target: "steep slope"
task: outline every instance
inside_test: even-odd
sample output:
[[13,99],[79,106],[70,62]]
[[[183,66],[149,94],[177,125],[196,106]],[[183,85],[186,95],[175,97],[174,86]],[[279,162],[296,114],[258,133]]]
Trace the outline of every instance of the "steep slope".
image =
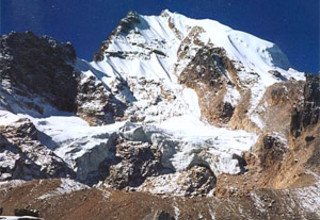
[[[235,108],[239,101],[246,98],[246,94],[250,92],[249,97],[250,105],[246,106],[248,112],[240,123],[238,119],[232,120],[234,126],[250,130],[250,126],[245,125],[246,118],[253,122],[252,127],[264,128],[264,123],[259,114],[259,102],[264,94],[267,87],[273,84],[291,79],[304,80],[304,75],[289,68],[289,64],[286,57],[277,46],[272,43],[262,40],[246,33],[236,31],[215,21],[190,19],[178,14],[165,11],[159,16],[142,16],[130,12],[127,17],[121,21],[111,36],[105,41],[96,57],[100,57],[101,61],[93,64],[105,72],[116,75],[118,74],[130,81],[140,77],[157,81],[163,81],[164,86],[168,84],[169,90],[179,82],[195,89],[198,95],[201,112],[205,119],[214,124],[218,124],[219,120],[214,120],[213,111],[222,111],[217,107]],[[202,89],[203,84],[209,88],[204,88],[205,92],[209,90],[215,91],[204,96]],[[207,103],[215,100],[216,105],[211,106]],[[215,107],[211,112],[208,107]]]
[[[120,21],[119,25],[103,44],[100,50],[95,56],[95,62],[90,63],[96,68],[109,74],[103,79],[107,85],[117,85],[116,80],[119,76],[127,81],[134,98],[133,107],[129,107],[127,112],[134,118],[138,118],[145,124],[151,123],[175,137],[179,137],[189,143],[184,146],[175,149],[176,153],[172,155],[168,155],[174,170],[183,171],[193,166],[202,166],[209,167],[214,174],[229,173],[234,174],[242,172],[241,162],[242,152],[251,150],[261,133],[261,140],[268,132],[270,136],[283,139],[286,147],[289,133],[290,113],[295,103],[303,97],[304,74],[289,68],[290,65],[286,57],[275,44],[262,40],[249,34],[234,30],[215,21],[190,19],[178,14],[165,11],[159,16],[142,16],[132,12],[125,18]],[[146,185],[163,185],[163,180],[156,178]],[[130,103],[125,93],[120,90],[117,97]],[[164,182],[177,179],[169,174]],[[170,186],[171,190],[179,190],[174,186]],[[167,190],[160,187],[160,191]],[[230,129],[235,129],[236,133]]]
[[[304,187],[289,192],[293,199],[299,198],[304,189],[317,197],[319,168],[316,156],[319,150],[319,79],[291,69],[287,58],[275,44],[236,30],[212,20],[196,20],[166,10],[159,16],[143,16],[130,11],[101,46],[91,63],[77,57],[70,43],[61,44],[48,37],[38,37],[30,33],[12,33],[1,37],[0,58],[0,142],[4,149],[1,153],[1,180],[67,177],[103,191],[107,188],[123,189],[164,195],[190,197],[201,196],[225,198],[230,196],[235,200],[227,203],[232,207],[237,199],[249,209],[254,206],[258,211],[250,217],[265,216],[274,217],[274,210],[268,211],[260,207],[263,202],[254,194],[262,188],[269,188],[266,193],[276,200],[292,202],[282,198],[288,188]],[[312,211],[307,206],[315,201],[308,200],[303,204],[294,204],[292,210],[298,216],[319,215],[319,202]],[[253,197],[249,205],[241,199],[244,195]],[[224,216],[225,212],[219,213],[216,208],[213,215]],[[232,210],[231,216],[241,216],[238,211]],[[285,214],[285,207],[281,207],[279,212]],[[18,175],[16,169],[25,171]],[[210,208],[205,215],[210,215]]]

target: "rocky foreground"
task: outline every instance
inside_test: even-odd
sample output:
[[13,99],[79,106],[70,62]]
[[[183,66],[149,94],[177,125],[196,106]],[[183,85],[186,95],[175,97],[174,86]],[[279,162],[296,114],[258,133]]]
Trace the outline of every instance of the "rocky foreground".
[[159,16],[144,16],[131,12],[123,19],[96,53],[92,62],[79,59],[71,43],[60,43],[49,37],[39,37],[30,32],[4,34],[0,39],[0,205],[3,215],[14,215],[18,211],[47,219],[320,219],[319,161],[320,147],[320,76],[302,73],[291,69],[287,58],[275,44],[257,38],[249,34],[234,30],[215,21],[190,19],[179,14],[165,11]]

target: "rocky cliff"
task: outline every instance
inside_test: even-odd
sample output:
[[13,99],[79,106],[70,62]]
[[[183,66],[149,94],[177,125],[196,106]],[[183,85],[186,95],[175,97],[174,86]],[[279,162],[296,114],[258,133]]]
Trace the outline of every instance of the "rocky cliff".
[[[307,75],[291,68],[288,59],[275,44],[229,27],[212,20],[195,20],[166,10],[158,16],[142,16],[132,11],[124,18],[101,46],[91,63],[76,57],[75,51],[70,43],[60,43],[48,37],[39,37],[29,32],[4,34],[0,39],[0,180],[1,200],[6,214],[12,214],[13,207],[20,208],[36,207],[48,219],[103,218],[111,211],[116,218],[129,219],[133,216],[137,219],[225,219],[304,219],[320,218],[319,187],[319,174],[320,118],[320,77],[315,75]],[[117,210],[104,208],[104,203],[112,204]],[[55,215],[56,209],[59,205],[60,215]],[[33,190],[33,194],[25,194],[29,190]]]

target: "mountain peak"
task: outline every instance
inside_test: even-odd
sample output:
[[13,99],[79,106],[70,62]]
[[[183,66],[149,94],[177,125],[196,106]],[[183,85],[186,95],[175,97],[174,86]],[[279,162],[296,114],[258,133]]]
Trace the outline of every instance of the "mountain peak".
[[[17,34],[0,39],[0,145],[3,149],[0,154],[5,160],[0,162],[0,180],[64,177],[68,177],[91,187],[95,186],[105,193],[105,187],[175,196],[189,197],[200,196],[228,198],[234,211],[234,203],[256,215],[247,218],[261,218],[267,211],[256,204],[270,207],[275,205],[269,197],[295,206],[291,210],[297,210],[298,216],[306,216],[304,207],[300,200],[305,196],[298,195],[294,188],[302,185],[310,197],[318,198],[319,164],[315,158],[319,144],[319,104],[319,77],[306,77],[303,73],[290,69],[286,57],[276,45],[247,33],[235,30],[216,21],[205,19],[201,20],[188,18],[180,14],[165,11],[159,16],[147,16],[129,12],[102,45],[93,62],[77,59],[71,44],[61,44],[49,38],[40,38],[32,34]],[[81,185],[62,180],[61,187],[35,199],[40,203],[44,200],[38,198],[59,197],[65,187]],[[221,214],[219,210],[207,210],[208,204],[203,204],[206,219],[212,211]],[[269,188],[266,196],[258,196],[261,188]],[[314,201],[308,197],[305,204],[314,206]],[[247,194],[251,203],[240,201]],[[192,219],[200,217],[198,211],[194,216],[192,211]],[[136,191],[127,196],[137,195]],[[311,188],[306,185],[315,183]],[[104,193],[102,198],[108,199]],[[184,216],[190,215],[182,211]]]
[[[120,21],[118,26],[103,44],[99,52],[99,59],[94,60],[101,60],[104,54],[112,43],[121,47],[125,47],[129,46],[131,53],[138,53],[139,49],[133,49],[142,45],[150,48],[151,44],[159,48],[163,47],[157,43],[167,41],[167,47],[179,49],[177,46],[186,41],[191,37],[197,35],[197,41],[203,44],[210,42],[217,47],[221,47],[225,49],[229,57],[234,61],[241,62],[247,71],[250,70],[257,72],[262,71],[266,72],[274,68],[280,68],[285,70],[289,69],[290,65],[286,56],[275,44],[258,38],[250,34],[235,30],[214,20],[204,19],[201,20],[188,18],[175,12],[173,13],[166,9],[162,12],[160,16],[149,16],[139,15],[135,12],[129,12],[127,16]],[[111,52],[113,53],[117,50],[123,50],[114,48]],[[197,32],[196,29],[201,30],[201,32]],[[163,48],[165,51],[169,48]]]
[[168,9],[163,9],[165,10],[161,11],[160,16],[167,17],[171,16],[173,14],[177,12],[172,12]]

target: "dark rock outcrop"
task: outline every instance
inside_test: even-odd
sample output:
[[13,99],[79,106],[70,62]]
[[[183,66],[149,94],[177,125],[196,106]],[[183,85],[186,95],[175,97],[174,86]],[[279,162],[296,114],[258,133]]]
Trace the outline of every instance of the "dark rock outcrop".
[[78,86],[78,92],[76,100],[77,110],[77,115],[84,119],[92,125],[100,125],[105,124],[114,123],[116,118],[121,118],[124,114],[124,110],[126,109],[126,105],[114,97],[114,95],[100,82],[93,76],[87,77],[83,75],[81,81]]
[[[110,35],[107,40],[103,41],[100,48],[98,52],[96,52],[93,58],[94,61],[98,62],[103,60],[105,51],[108,49],[109,45],[111,42],[112,38],[121,34],[126,35],[124,34],[128,34],[129,31],[134,28],[134,26],[140,23],[141,23],[140,17],[139,16],[136,12],[130,11],[125,18],[121,19],[118,25]],[[118,57],[120,57],[122,56],[121,51],[112,54]]]
[[111,165],[110,168],[109,175],[106,180],[107,183],[117,188],[121,189],[127,186],[136,187],[142,184],[146,178],[150,176],[159,175],[164,169],[161,163],[161,152],[156,149],[153,149],[150,144],[146,142],[127,140],[119,138],[118,143],[116,147],[116,152],[117,160],[114,165]]
[[17,121],[13,126],[0,126],[0,154],[2,158],[0,164],[0,179],[5,180],[18,179],[27,180],[49,178],[53,178],[74,177],[74,173],[61,158],[58,157],[53,151],[49,150],[46,146],[42,145],[38,138],[38,131],[28,119]]
[[122,132],[118,137],[117,142],[115,148],[115,156],[116,156],[114,161],[109,161],[109,174],[106,180],[107,183],[115,187],[121,189],[128,186],[133,187],[140,186],[144,182],[146,178],[152,176],[156,176],[166,172],[167,169],[164,168],[162,164],[162,154],[158,146],[154,146],[151,142],[150,138],[150,134],[146,134],[144,128],[134,123],[128,122],[120,129]]
[[[60,110],[78,115],[93,125],[98,125],[112,123],[118,118],[123,116],[123,112],[126,107],[123,103],[115,98],[110,89],[105,87],[95,76],[88,77],[80,71],[77,65],[88,66],[78,61],[73,46],[69,43],[60,43],[48,37],[39,37],[30,32],[24,33],[11,33],[0,38],[1,43],[0,52],[0,95],[0,105],[15,113],[26,113],[36,117],[64,114],[66,114],[55,110]],[[97,74],[97,70],[89,69]]]
[[262,137],[262,146],[259,147],[256,152],[258,157],[260,161],[260,166],[263,168],[267,168],[274,167],[277,165],[275,164],[280,164],[283,160],[284,156],[288,149],[284,142],[278,137],[274,135],[270,134],[268,134]]
[[[221,48],[212,48],[205,46],[199,50],[188,66],[186,68],[181,74],[179,80],[181,84],[185,84],[190,87],[193,88],[195,84],[201,82],[207,84],[216,91],[220,89],[220,87],[224,80],[223,76],[226,70],[223,62],[223,58],[225,51]],[[195,69],[198,67],[198,70]]]
[[32,97],[42,97],[39,99],[44,99],[54,106],[61,110],[74,112],[76,109],[75,101],[77,93],[78,79],[78,73],[74,70],[73,65],[76,59],[75,51],[73,47],[70,43],[62,44],[48,37],[38,37],[31,32],[23,33],[11,33],[0,38],[0,83],[6,87],[10,84],[9,89],[13,89],[18,95],[25,96],[28,94]]
[[220,115],[221,120],[224,121],[228,122],[231,118],[234,112],[235,107],[230,103],[229,102],[225,102],[225,104],[224,102],[221,108]]
[[306,75],[306,83],[304,87],[304,101],[298,106],[294,109],[291,115],[291,119],[290,130],[293,137],[299,137],[303,131],[308,127],[319,123],[320,119],[320,75]]
[[38,210],[34,209],[15,209],[14,212],[15,215],[18,216],[25,216],[40,217],[40,214]]
[[199,103],[201,110],[202,116],[211,123],[215,124],[226,123],[230,120],[233,114],[235,107],[230,104],[232,103],[224,102],[224,96],[226,92],[226,88],[227,84],[234,85],[227,75],[227,71],[233,69],[232,62],[227,57],[224,49],[209,44],[200,48],[185,69],[181,73],[179,77],[179,82],[195,90],[199,98]]
[[149,214],[142,219],[144,220],[175,220],[175,218],[168,213],[164,211],[160,210],[155,210],[157,211],[154,211]]
[[275,70],[271,70],[267,72],[269,73],[281,80],[285,81],[286,80],[287,80],[279,71]]
[[187,178],[185,178],[186,182],[181,185],[188,185],[188,187],[186,191],[186,196],[190,196],[199,195],[206,196],[215,186],[216,182],[216,178],[214,174],[209,168],[200,166],[195,166],[191,168],[186,172],[188,173]]

